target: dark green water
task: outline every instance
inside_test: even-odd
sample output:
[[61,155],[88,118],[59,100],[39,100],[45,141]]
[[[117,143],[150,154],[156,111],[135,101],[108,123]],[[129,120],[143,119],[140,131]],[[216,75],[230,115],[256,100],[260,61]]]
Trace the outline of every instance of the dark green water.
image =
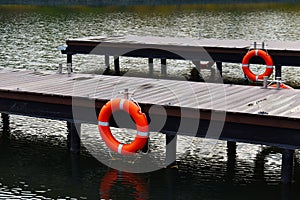
[[[300,196],[299,187],[300,180],[299,153],[296,151],[294,183],[289,187],[280,185],[281,155],[278,150],[258,145],[238,144],[236,158],[227,159],[226,143],[220,141],[210,146],[211,141],[195,138],[179,137],[177,154],[179,169],[162,169],[151,173],[135,174],[117,172],[98,162],[84,147],[79,157],[70,155],[66,149],[67,131],[65,122],[54,121],[17,116],[11,116],[9,130],[0,123],[0,199],[99,199],[103,198],[120,199],[279,199],[296,199]],[[143,35],[185,37],[196,37],[226,39],[248,39],[256,41],[268,40],[299,41],[300,6],[294,5],[263,5],[253,6],[213,6],[125,7],[72,7],[0,6],[0,28],[1,32],[0,43],[0,68],[28,69],[33,70],[56,70],[58,63],[65,63],[65,57],[55,48],[65,43],[66,38],[71,38],[96,35]],[[104,58],[95,56],[78,56],[74,57],[75,72],[80,72],[104,69]],[[121,65],[123,69],[142,72],[147,65],[147,60],[122,58]],[[193,68],[191,63],[170,61],[169,73],[185,75]],[[225,64],[224,77],[236,79],[243,78],[240,65]],[[103,144],[97,144],[98,132],[87,131],[83,135],[83,142],[105,151]],[[164,155],[164,137],[160,134],[153,134],[150,147]],[[284,67],[283,72],[284,79],[298,84],[300,76],[298,69]],[[126,137],[126,131],[119,130],[120,137]],[[155,73],[159,73],[160,69],[155,67]]]

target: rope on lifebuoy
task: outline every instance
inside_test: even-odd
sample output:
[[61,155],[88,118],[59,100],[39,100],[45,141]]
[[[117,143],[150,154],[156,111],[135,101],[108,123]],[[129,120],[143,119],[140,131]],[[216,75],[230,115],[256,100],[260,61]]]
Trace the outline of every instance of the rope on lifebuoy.
[[[133,102],[129,100],[125,99],[112,99],[103,106],[99,114],[98,119],[98,128],[101,136],[104,141],[109,148],[113,151],[117,153],[125,155],[129,155],[135,153],[143,148],[147,143],[149,135],[148,124],[147,119],[144,113],[142,113],[139,106]],[[136,137],[131,143],[127,144],[123,144],[116,140],[116,139],[112,134],[109,125],[109,121],[111,116],[114,111],[118,111],[122,110],[128,113],[133,119],[136,125],[137,133]]]
[[[271,56],[265,51],[256,49],[248,52],[243,58],[242,63],[242,67],[243,71],[248,78],[249,79],[253,81],[259,81],[263,80],[264,75],[269,77],[272,74],[273,70],[273,62]],[[266,68],[265,70],[262,74],[258,75],[254,74],[250,69],[249,64],[251,58],[256,57],[254,56],[258,56],[260,57],[264,60],[266,64]]]

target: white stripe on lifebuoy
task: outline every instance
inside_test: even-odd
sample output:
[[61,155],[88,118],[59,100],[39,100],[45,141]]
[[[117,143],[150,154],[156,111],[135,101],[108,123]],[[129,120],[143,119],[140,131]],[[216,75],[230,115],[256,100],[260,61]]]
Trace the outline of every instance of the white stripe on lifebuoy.
[[137,134],[140,136],[144,137],[148,137],[149,136],[149,132],[142,132],[138,131]]
[[106,122],[98,121],[98,125],[103,126],[109,126],[109,122]]
[[120,110],[123,110],[125,99],[121,99],[120,104]]
[[121,154],[123,146],[123,144],[119,144],[118,149],[118,153]]

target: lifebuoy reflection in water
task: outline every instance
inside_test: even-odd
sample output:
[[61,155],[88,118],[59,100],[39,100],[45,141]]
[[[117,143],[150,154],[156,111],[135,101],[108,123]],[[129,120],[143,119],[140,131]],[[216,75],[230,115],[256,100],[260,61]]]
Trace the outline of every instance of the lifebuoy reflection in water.
[[148,188],[145,181],[137,174],[125,172],[123,172],[113,169],[109,170],[104,176],[101,181],[99,190],[100,194],[100,199],[106,199],[104,200],[112,199],[114,199],[110,197],[112,196],[111,192],[113,189],[114,185],[118,185],[119,187],[123,186],[126,187],[130,186],[130,187],[134,188],[135,192],[127,195],[133,196],[137,200],[144,200],[148,199],[149,195],[148,192]]

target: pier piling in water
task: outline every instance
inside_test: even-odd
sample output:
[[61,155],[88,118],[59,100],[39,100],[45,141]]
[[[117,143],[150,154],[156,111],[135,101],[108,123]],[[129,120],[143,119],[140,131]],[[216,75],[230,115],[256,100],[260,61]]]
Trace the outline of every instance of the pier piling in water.
[[282,68],[282,66],[278,64],[276,64],[275,67],[275,77],[282,77],[282,72],[281,74]]
[[177,135],[172,135],[166,134],[166,164],[167,166],[165,167],[170,168],[177,167],[176,161],[176,157],[177,141]]
[[236,164],[236,142],[231,141],[227,141],[227,172],[228,178],[227,176],[228,181],[232,181],[234,179]]
[[105,55],[105,64],[106,70],[109,70],[110,69],[109,56],[110,55]]
[[70,66],[71,68],[71,72],[73,72],[72,63],[72,54],[68,53],[67,54],[67,66]]
[[237,145],[236,147],[236,142],[231,141],[227,141],[227,152],[228,160],[235,160],[236,156],[236,149]]
[[5,113],[1,113],[1,115],[3,126],[3,130],[4,128],[5,127],[9,127],[9,115]]
[[2,127],[3,133],[3,135],[8,137],[10,133],[10,128],[9,123],[10,125],[9,120],[9,115],[5,113],[1,113],[2,122],[3,128]]
[[167,59],[163,58],[161,60],[161,75],[164,77],[168,76],[167,75],[167,71],[166,60]]
[[218,61],[216,63],[217,69],[220,75],[221,78],[222,76],[222,62]]
[[142,149],[141,151],[144,153],[148,153],[149,149],[149,137],[145,145]]
[[115,71],[115,75],[118,75],[119,77],[120,73],[120,61],[118,56],[114,56],[114,63]]
[[294,162],[294,150],[288,149],[284,149],[282,153],[282,160],[281,177],[281,182],[285,184],[288,184],[292,182],[293,180]]
[[80,123],[68,122],[67,121],[68,133],[69,143],[68,145],[70,149],[70,152],[74,154],[79,154],[80,150],[80,137],[81,125]]
[[148,58],[149,73],[150,76],[153,76],[154,68],[153,62],[153,58]]

